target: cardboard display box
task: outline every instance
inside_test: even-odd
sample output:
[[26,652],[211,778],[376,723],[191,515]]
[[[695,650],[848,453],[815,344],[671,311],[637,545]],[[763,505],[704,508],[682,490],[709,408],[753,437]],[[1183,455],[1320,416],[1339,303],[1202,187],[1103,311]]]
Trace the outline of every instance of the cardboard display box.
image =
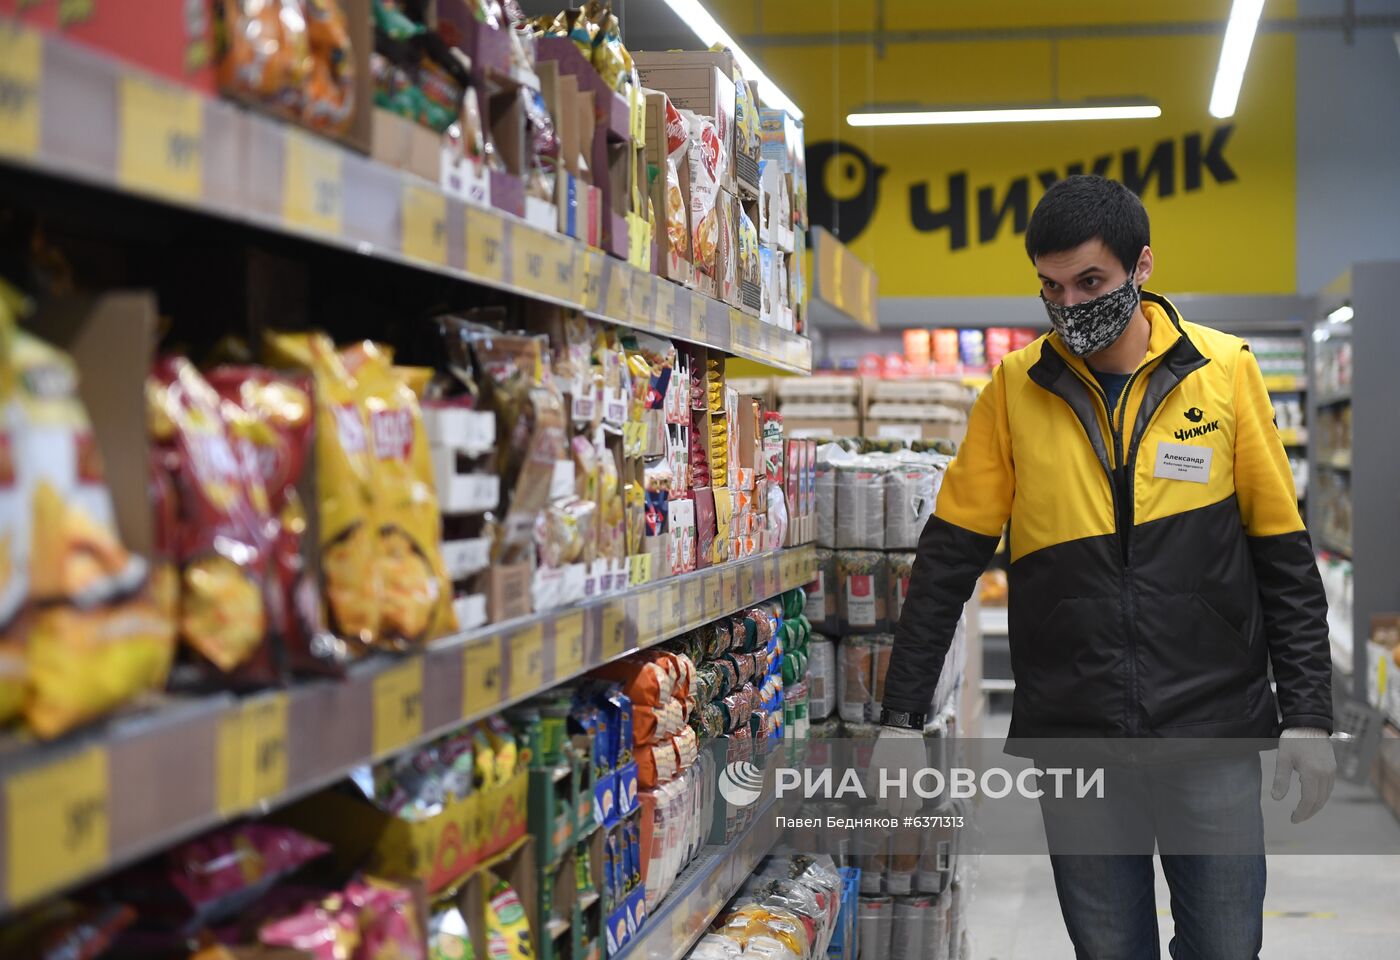
[[784,416],[785,435],[792,438],[809,438],[824,439],[858,437],[863,436],[860,418],[838,419],[796,419]]
[[961,442],[966,435],[966,423],[928,421],[918,422],[883,420],[866,420],[865,435],[876,439],[919,440],[932,440],[943,439]]
[[730,186],[742,183],[747,193],[756,193],[758,186],[758,154],[745,145],[741,150],[736,135],[736,116],[735,62],[729,51],[672,51],[656,52],[636,51],[633,55],[642,86],[666,92],[678,108],[717,119],[722,142],[732,161],[730,165]]
[[442,156],[442,138],[433,131],[413,121],[381,108],[375,108],[372,112],[370,154],[373,159],[393,168],[407,171],[434,183],[438,183],[441,176]]

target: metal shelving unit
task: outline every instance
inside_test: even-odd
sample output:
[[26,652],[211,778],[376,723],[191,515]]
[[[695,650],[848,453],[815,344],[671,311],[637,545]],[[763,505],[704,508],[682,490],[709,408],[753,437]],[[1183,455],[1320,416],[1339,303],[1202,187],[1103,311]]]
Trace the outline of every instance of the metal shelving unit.
[[[1316,548],[1344,556],[1352,562],[1352,616],[1335,609],[1329,623],[1334,633],[1344,631],[1349,635],[1333,637],[1334,658],[1348,656],[1353,697],[1365,701],[1368,688],[1368,638],[1372,615],[1400,609],[1400,515],[1395,506],[1396,491],[1400,489],[1400,449],[1395,442],[1393,388],[1395,367],[1400,364],[1400,325],[1395,322],[1395,305],[1400,299],[1400,262],[1358,263],[1319,295],[1308,330],[1313,384],[1307,415],[1309,427],[1309,472],[1315,478],[1325,474],[1346,487],[1351,523],[1350,544],[1343,542],[1347,531],[1335,529],[1323,496],[1309,496],[1307,520]],[[1328,438],[1325,417],[1350,406],[1351,446],[1347,450]],[[1330,382],[1319,374],[1344,343],[1350,346],[1350,381]]]
[[431,182],[383,164],[293,126],[164,81],[93,50],[0,20],[0,51],[37,43],[38,57],[0,57],[0,84],[12,90],[0,115],[0,162],[52,176],[315,242],[322,245],[581,310],[597,319],[707,346],[791,372],[811,372],[811,340],[767,324],[735,308],[496,209],[469,204]]
[[311,682],[242,699],[227,695],[170,700],[47,744],[14,740],[0,749],[0,865],[0,913],[151,854],[233,816],[260,812],[308,794],[344,776],[352,768],[404,750],[493,713],[598,666],[812,581],[816,570],[814,549],[800,547],[669,579],[617,595],[442,639],[420,654],[377,657],[355,666],[344,681]]

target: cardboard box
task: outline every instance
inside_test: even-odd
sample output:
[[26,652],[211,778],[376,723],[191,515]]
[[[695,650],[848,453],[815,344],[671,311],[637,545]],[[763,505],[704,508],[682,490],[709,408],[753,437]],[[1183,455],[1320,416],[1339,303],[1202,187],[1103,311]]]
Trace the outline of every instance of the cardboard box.
[[[736,160],[734,66],[732,56],[727,52],[697,51],[674,51],[656,52],[636,51],[633,56],[642,86],[666,93],[677,108],[716,119],[718,133],[727,155]],[[731,163],[724,183],[732,185],[736,163]],[[748,185],[756,189],[757,170],[754,156],[753,179]]]
[[531,606],[532,569],[529,563],[524,562],[513,564],[497,564],[490,567],[484,576],[489,622],[497,623],[529,615],[532,611]]
[[456,902],[467,924],[476,957],[488,957],[485,921],[485,905],[493,876],[507,883],[519,898],[530,929],[531,942],[537,944],[542,936],[547,936],[541,927],[539,910],[538,875],[533,837],[524,836],[503,853],[482,863],[478,869],[473,871],[462,886]]
[[934,421],[914,422],[883,420],[867,420],[865,436],[877,439],[893,439],[910,441],[943,439],[961,442],[966,433],[966,424]]
[[836,438],[859,437],[863,435],[860,418],[838,419],[796,419],[785,416],[785,431],[787,436],[797,439],[806,438],[829,439]]
[[510,38],[505,31],[478,20],[475,13],[476,4],[470,0],[434,0],[435,25],[438,33],[449,45],[457,47],[471,59],[473,72],[481,72],[500,77],[511,76]]
[[528,771],[520,770],[502,786],[480,790],[464,798],[445,803],[439,815],[420,821],[407,821],[386,812],[367,801],[333,790],[324,791],[278,812],[273,819],[332,844],[335,861],[352,869],[363,866],[372,873],[392,880],[421,882],[430,894],[452,887],[482,862],[514,848],[527,834]]
[[413,121],[381,108],[372,110],[370,155],[373,159],[388,166],[413,173],[436,184],[441,176],[442,138],[431,130]]

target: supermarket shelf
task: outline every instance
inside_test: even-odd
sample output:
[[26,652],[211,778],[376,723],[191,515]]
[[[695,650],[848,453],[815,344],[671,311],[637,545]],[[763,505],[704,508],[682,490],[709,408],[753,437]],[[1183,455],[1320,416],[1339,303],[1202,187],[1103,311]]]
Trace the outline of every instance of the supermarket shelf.
[[0,125],[0,159],[45,174],[163,203],[497,289],[582,310],[598,319],[704,345],[791,372],[811,372],[811,341],[552,232],[495,209],[467,204],[426,180],[385,165],[298,128],[162,80],[98,52],[0,19],[0,41],[39,50],[37,58],[19,57],[2,78],[17,88],[10,100],[21,106]]
[[980,628],[983,636],[1005,636],[1009,635],[1008,618],[1008,609],[1004,607],[983,606],[980,610]]
[[167,847],[231,817],[280,805],[336,781],[351,768],[406,749],[495,712],[607,662],[806,583],[816,575],[815,549],[798,547],[656,582],[619,594],[445,638],[423,652],[400,657],[381,656],[356,665],[342,682],[317,681],[239,699],[226,695],[175,701],[136,715],[118,718],[51,744],[11,743],[0,755],[0,913]]
[[579,905],[581,910],[587,910],[595,904],[600,899],[600,895],[595,891],[590,890],[584,892],[579,895]]
[[546,925],[547,932],[551,941],[556,939],[570,929],[570,920],[556,917],[549,920]]
[[1308,442],[1308,433],[1306,427],[1296,427],[1292,428],[1285,428],[1280,430],[1280,437],[1284,445],[1298,447],[1306,446]]
[[1328,406],[1351,402],[1351,394],[1350,390],[1335,393],[1320,394],[1317,400],[1317,405],[1320,407]]
[[1297,393],[1306,391],[1306,378],[1300,374],[1264,374],[1263,378],[1266,389],[1271,393]]
[[704,848],[694,862],[678,876],[671,890],[635,936],[611,960],[681,960],[709,927],[718,914],[776,844],[783,832],[776,824],[776,815],[782,805],[773,797],[758,809],[748,827],[726,845],[711,845]]
[[1336,452],[1331,454],[1320,454],[1318,458],[1318,467],[1347,472],[1352,470],[1352,460],[1350,452]]

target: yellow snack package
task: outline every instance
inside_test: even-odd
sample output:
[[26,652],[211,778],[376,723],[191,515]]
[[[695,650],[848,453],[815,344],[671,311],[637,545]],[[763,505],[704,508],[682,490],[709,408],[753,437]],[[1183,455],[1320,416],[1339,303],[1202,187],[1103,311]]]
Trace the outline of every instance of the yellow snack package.
[[267,339],[269,360],[279,366],[300,368],[312,374],[315,405],[315,458],[318,538],[323,619],[331,631],[349,643],[349,655],[358,656],[375,643],[380,616],[377,553],[379,546],[373,511],[373,488],[368,422],[358,396],[356,383],[326,334],[268,334]]
[[372,502],[378,541],[375,559],[380,596],[378,641],[382,647],[402,648],[422,644],[455,629],[451,593],[440,551],[441,522],[425,426],[409,372],[395,373],[391,349],[366,340],[342,350],[342,359],[354,380],[361,405],[368,415]]
[[[12,577],[23,571],[27,579],[25,602],[0,648],[23,650],[27,671],[23,709],[29,726],[39,737],[52,738],[165,683],[173,654],[174,627],[147,597],[147,562],[125,550],[118,538],[111,500],[90,422],[77,394],[77,372],[69,356],[38,339],[20,331],[13,336],[8,358],[15,386],[7,406],[11,463],[18,466],[16,529],[10,530]],[[12,710],[14,689],[7,683],[6,701]]]
[[[27,509],[21,498],[16,473],[14,438],[8,416],[0,418],[0,725],[21,713],[26,687],[27,670],[24,647],[17,622],[22,613],[27,587],[27,562],[24,550],[21,517]],[[9,410],[14,395],[13,345],[19,315],[28,310],[28,301],[17,291],[0,280],[0,409]]]

